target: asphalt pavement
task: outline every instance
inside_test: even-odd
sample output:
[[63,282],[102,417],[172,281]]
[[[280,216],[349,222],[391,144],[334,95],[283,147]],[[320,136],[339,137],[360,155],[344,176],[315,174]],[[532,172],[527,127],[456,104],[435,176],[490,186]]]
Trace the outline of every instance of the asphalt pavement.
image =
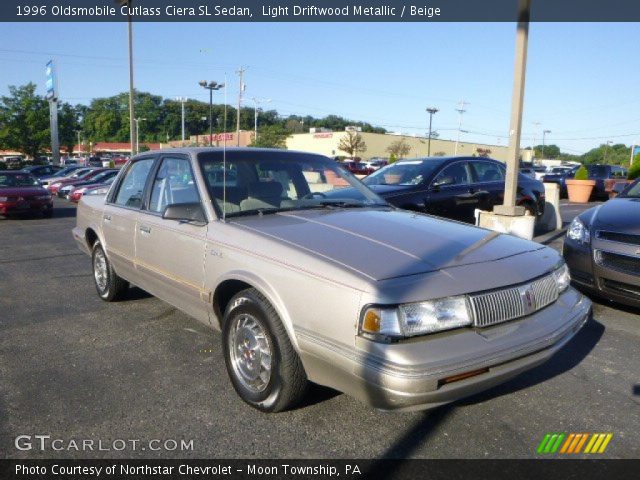
[[[314,387],[303,405],[293,411],[269,415],[260,413],[240,402],[227,377],[218,335],[169,305],[133,287],[124,301],[108,304],[98,299],[93,284],[89,258],[77,249],[69,233],[75,221],[75,207],[56,199],[54,219],[0,220],[0,458],[149,458],[172,457],[215,458],[537,458],[536,448],[547,432],[611,432],[614,436],[602,458],[638,458],[640,454],[640,314],[635,310],[600,302],[595,303],[594,317],[560,353],[547,363],[483,394],[429,412],[393,413],[379,412],[345,395],[322,387]],[[192,448],[151,450],[149,440],[184,442]],[[93,450],[73,447],[83,440],[93,440]],[[43,451],[35,435],[51,436]],[[562,210],[570,217],[575,207],[566,204]],[[557,238],[549,245],[560,249],[562,238]],[[123,451],[115,440],[128,441]]]

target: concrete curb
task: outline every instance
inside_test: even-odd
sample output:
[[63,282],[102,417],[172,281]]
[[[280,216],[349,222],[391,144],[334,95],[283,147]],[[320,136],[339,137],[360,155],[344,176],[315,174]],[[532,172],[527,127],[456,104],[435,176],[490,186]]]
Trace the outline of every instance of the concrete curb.
[[533,240],[538,243],[544,244],[548,244],[562,236],[565,236],[568,226],[566,226],[560,229],[552,231],[535,237]]

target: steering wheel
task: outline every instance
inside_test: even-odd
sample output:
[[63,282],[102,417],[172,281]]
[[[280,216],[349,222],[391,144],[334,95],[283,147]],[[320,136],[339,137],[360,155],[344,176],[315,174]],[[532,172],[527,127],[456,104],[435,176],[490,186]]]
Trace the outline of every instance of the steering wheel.
[[327,197],[324,193],[320,192],[311,192],[302,197],[302,199],[312,199],[317,196],[317,197],[322,198],[327,198]]

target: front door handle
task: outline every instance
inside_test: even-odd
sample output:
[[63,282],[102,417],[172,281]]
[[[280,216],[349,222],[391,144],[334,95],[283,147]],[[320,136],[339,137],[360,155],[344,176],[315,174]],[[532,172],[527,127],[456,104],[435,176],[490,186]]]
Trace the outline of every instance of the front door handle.
[[142,233],[150,234],[151,232],[151,228],[146,226],[140,226],[139,229]]
[[110,215],[105,214],[106,215],[103,215],[104,222],[105,221],[110,222],[112,218]]

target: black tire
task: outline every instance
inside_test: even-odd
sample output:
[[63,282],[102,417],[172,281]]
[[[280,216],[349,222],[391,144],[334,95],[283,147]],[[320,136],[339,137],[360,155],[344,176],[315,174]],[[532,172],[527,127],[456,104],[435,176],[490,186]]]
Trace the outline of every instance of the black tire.
[[[231,299],[224,313],[222,341],[226,367],[229,376],[235,390],[244,402],[261,411],[273,413],[290,409],[300,402],[307,390],[308,382],[301,360],[291,344],[285,328],[279,318],[278,314],[268,300],[255,289],[251,288],[240,292]],[[237,345],[237,340],[242,334],[241,322],[252,322],[264,336],[265,348],[269,348],[270,368],[267,382],[260,377],[256,381],[263,384],[262,388],[253,386],[247,386],[247,380],[243,378],[238,362],[238,357],[246,359],[247,355],[231,352],[244,347]],[[254,358],[254,350],[247,350],[245,337],[245,348],[250,358]],[[261,362],[263,353],[258,353],[258,360]],[[258,370],[262,368],[261,363]]]
[[[105,253],[99,241],[96,241],[93,246],[92,255],[92,262],[94,283],[96,287],[97,292],[101,299],[108,302],[116,301],[124,297],[130,284],[116,274]],[[103,281],[99,282],[98,278],[97,269],[102,269],[98,264],[104,260],[104,273],[105,277]]]

